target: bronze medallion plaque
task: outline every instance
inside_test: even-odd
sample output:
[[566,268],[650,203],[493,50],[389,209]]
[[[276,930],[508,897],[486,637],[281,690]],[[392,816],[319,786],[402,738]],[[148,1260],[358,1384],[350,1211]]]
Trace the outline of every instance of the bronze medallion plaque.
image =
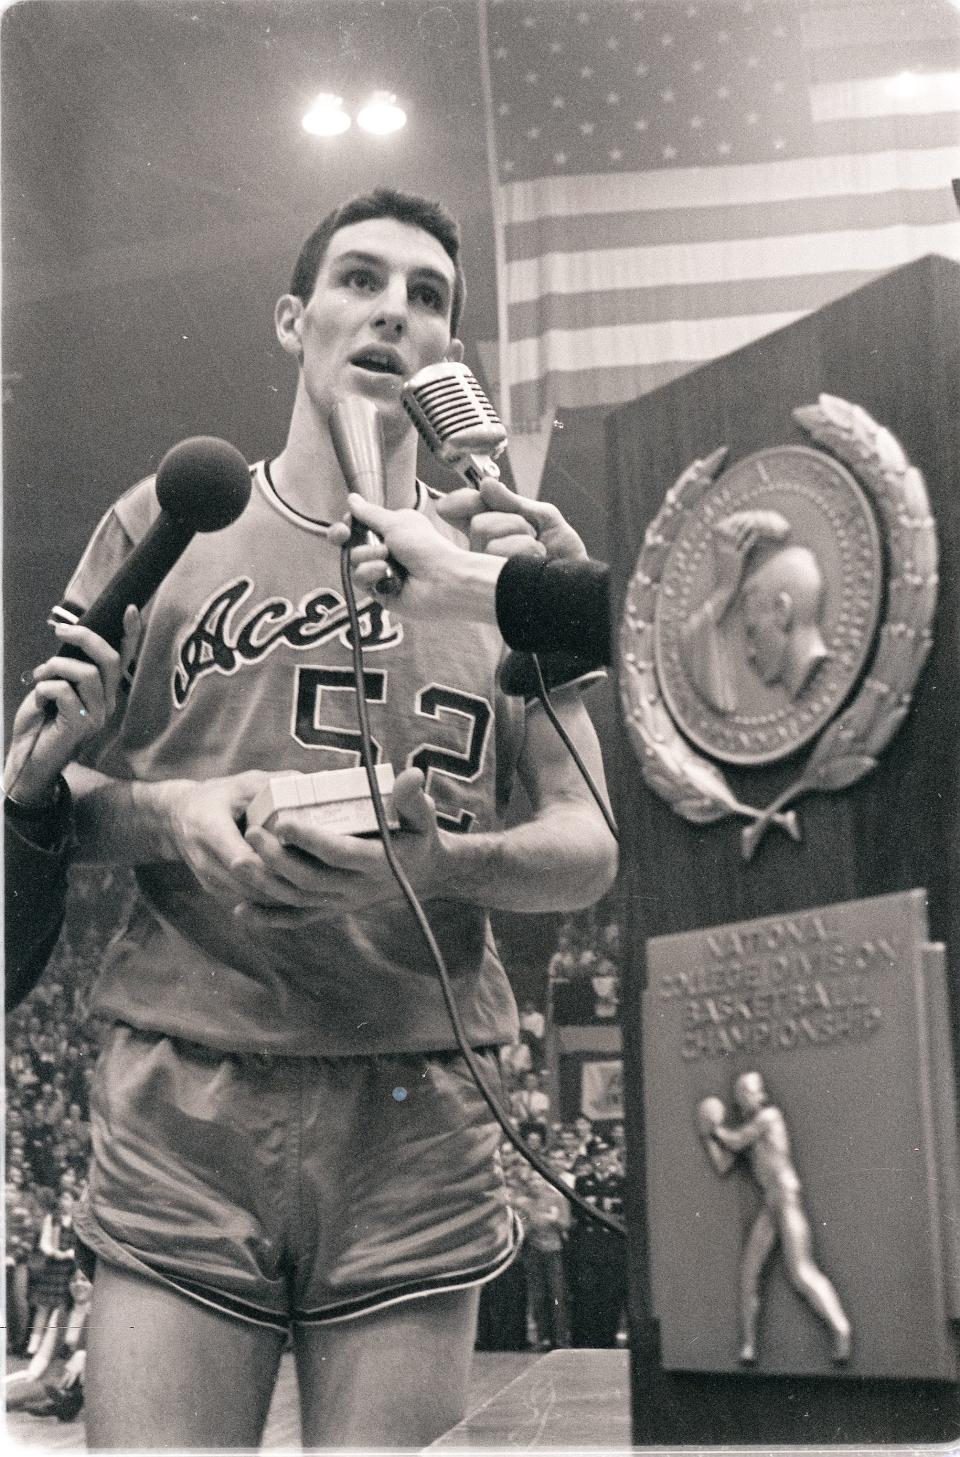
[[[794,420],[823,450],[789,444],[762,450],[723,470],[725,447],[693,462],[669,490],[649,527],[624,599],[619,638],[619,675],[625,727],[650,788],[684,818],[702,826],[733,815],[748,821],[741,834],[742,854],[748,860],[773,824],[797,841],[803,836],[794,802],[806,794],[840,792],[868,774],[910,710],[914,687],[931,648],[939,580],[937,536],[924,481],[893,435],[856,405],[824,393],[815,404],[792,411]],[[764,808],[741,801],[720,766],[772,766],[794,757],[797,764],[788,782]]]
[[811,739],[838,711],[860,675],[876,629],[882,590],[882,550],[875,517],[852,473],[824,453],[804,446],[783,446],[760,451],[731,466],[683,522],[664,565],[655,621],[655,660],[664,698],[679,728],[696,745],[724,762],[755,764],[780,760]]

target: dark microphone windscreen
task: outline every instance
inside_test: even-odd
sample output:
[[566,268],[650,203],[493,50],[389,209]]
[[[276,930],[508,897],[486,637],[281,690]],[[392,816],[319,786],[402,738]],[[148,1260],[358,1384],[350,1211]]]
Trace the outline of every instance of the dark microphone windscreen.
[[[77,620],[117,648],[122,642],[124,612],[128,604],[143,607],[186,549],[195,533],[215,532],[232,524],[247,506],[251,492],[250,469],[237,448],[216,437],[190,437],[170,449],[160,462],[155,479],[155,493],[161,512],[88,609]],[[68,645],[61,650],[64,655],[84,658],[83,650]]]
[[248,503],[251,491],[250,468],[242,454],[229,442],[213,436],[197,436],[185,439],[170,449],[161,460],[156,475],[156,494],[159,505],[180,524],[196,532],[219,531],[238,518]]

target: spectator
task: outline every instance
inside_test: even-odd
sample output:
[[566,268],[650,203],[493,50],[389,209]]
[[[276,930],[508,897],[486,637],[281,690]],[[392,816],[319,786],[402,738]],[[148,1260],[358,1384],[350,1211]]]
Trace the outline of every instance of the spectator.
[[519,1012],[521,1042],[527,1046],[530,1052],[531,1068],[540,1068],[544,1060],[544,1042],[546,1027],[546,1019],[544,1013],[536,1007],[530,999],[525,999]]
[[537,1154],[545,1152],[545,1130],[542,1124],[535,1122],[522,1122],[516,1127],[520,1136],[531,1150]]
[[522,1087],[510,1096],[510,1112],[523,1122],[541,1126],[545,1143],[550,1105],[549,1095],[542,1090],[539,1073],[531,1070],[524,1074]]
[[571,1222],[567,1200],[530,1166],[524,1169],[517,1205],[526,1235],[523,1251],[528,1291],[528,1313],[539,1350],[548,1350],[569,1345],[567,1302],[562,1253],[564,1236]]
[[615,966],[611,961],[601,961],[597,973],[590,979],[594,997],[593,1018],[602,1021],[613,1021],[619,1017],[620,1005],[620,978],[615,969],[611,972],[605,972],[599,968]]
[[574,951],[574,924],[571,917],[567,917],[561,922],[557,937],[557,947],[548,965],[548,978],[552,981],[563,981],[572,979],[575,972],[576,962]]
[[69,1191],[64,1191],[58,1198],[54,1209],[44,1215],[38,1245],[42,1260],[37,1267],[30,1293],[35,1312],[27,1350],[31,1357],[36,1354],[50,1325],[58,1323],[69,1302],[71,1279],[75,1265],[76,1252],[73,1219],[74,1198]]
[[581,1114],[574,1119],[573,1128],[577,1141],[577,1152],[581,1155],[591,1157],[594,1151],[594,1134],[592,1121],[585,1115]]
[[8,1378],[6,1385],[7,1406],[9,1410],[27,1410],[39,1416],[52,1415],[63,1421],[75,1420],[83,1405],[83,1376],[85,1368],[86,1328],[92,1286],[81,1270],[76,1268],[70,1282],[71,1303],[63,1325],[51,1324],[41,1347],[27,1369]]
[[513,1042],[501,1046],[499,1057],[501,1069],[508,1086],[516,1084],[533,1066],[533,1060],[529,1043],[519,1039]]
[[37,1202],[26,1186],[25,1172],[21,1163],[12,1161],[7,1164],[5,1189],[6,1269],[6,1305],[8,1324],[8,1350],[17,1356],[26,1350],[30,1327],[29,1278],[31,1257],[36,1246],[41,1220],[41,1214]]
[[[575,1347],[604,1348],[615,1346],[626,1298],[626,1242],[612,1230],[577,1210],[568,1242],[567,1269],[571,1287],[572,1339]],[[621,1215],[623,1200],[623,1178],[616,1174],[612,1161],[616,1154],[601,1148],[593,1158],[581,1158],[575,1166],[575,1191],[590,1204],[616,1215]]]

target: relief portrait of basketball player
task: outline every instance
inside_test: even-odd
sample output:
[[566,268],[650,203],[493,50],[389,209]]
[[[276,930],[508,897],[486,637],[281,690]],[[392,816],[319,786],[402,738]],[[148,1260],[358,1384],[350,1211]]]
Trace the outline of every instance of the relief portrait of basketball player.
[[685,665],[693,686],[703,701],[720,714],[732,714],[738,706],[734,666],[739,647],[725,624],[735,605],[742,613],[746,658],[755,675],[768,687],[780,683],[791,700],[795,700],[812,679],[820,664],[830,656],[821,631],[825,584],[817,558],[808,547],[789,543],[790,523],[780,512],[767,510],[743,510],[725,517],[713,528],[714,588],[706,600],[684,625],[680,634]]
[[745,1156],[762,1202],[743,1246],[740,1267],[740,1363],[751,1364],[757,1360],[757,1327],[760,1311],[760,1280],[766,1261],[779,1245],[789,1281],[800,1296],[805,1299],[832,1333],[832,1360],[839,1365],[850,1360],[852,1340],[851,1326],[833,1284],[814,1259],[811,1223],[804,1206],[800,1179],[792,1159],[789,1134],[783,1112],[771,1102],[761,1073],[749,1070],[736,1078],[732,1094],[742,1121],[730,1124],[723,1100],[714,1096],[703,1098],[697,1109],[698,1134],[715,1170],[722,1178],[731,1171],[739,1154]]

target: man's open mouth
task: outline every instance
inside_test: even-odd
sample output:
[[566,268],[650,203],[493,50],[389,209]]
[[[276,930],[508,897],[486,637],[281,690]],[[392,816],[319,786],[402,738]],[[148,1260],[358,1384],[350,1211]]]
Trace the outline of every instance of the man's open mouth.
[[351,357],[351,362],[354,366],[377,373],[391,375],[402,378],[405,373],[402,363],[398,356],[391,351],[374,349],[366,349]]

